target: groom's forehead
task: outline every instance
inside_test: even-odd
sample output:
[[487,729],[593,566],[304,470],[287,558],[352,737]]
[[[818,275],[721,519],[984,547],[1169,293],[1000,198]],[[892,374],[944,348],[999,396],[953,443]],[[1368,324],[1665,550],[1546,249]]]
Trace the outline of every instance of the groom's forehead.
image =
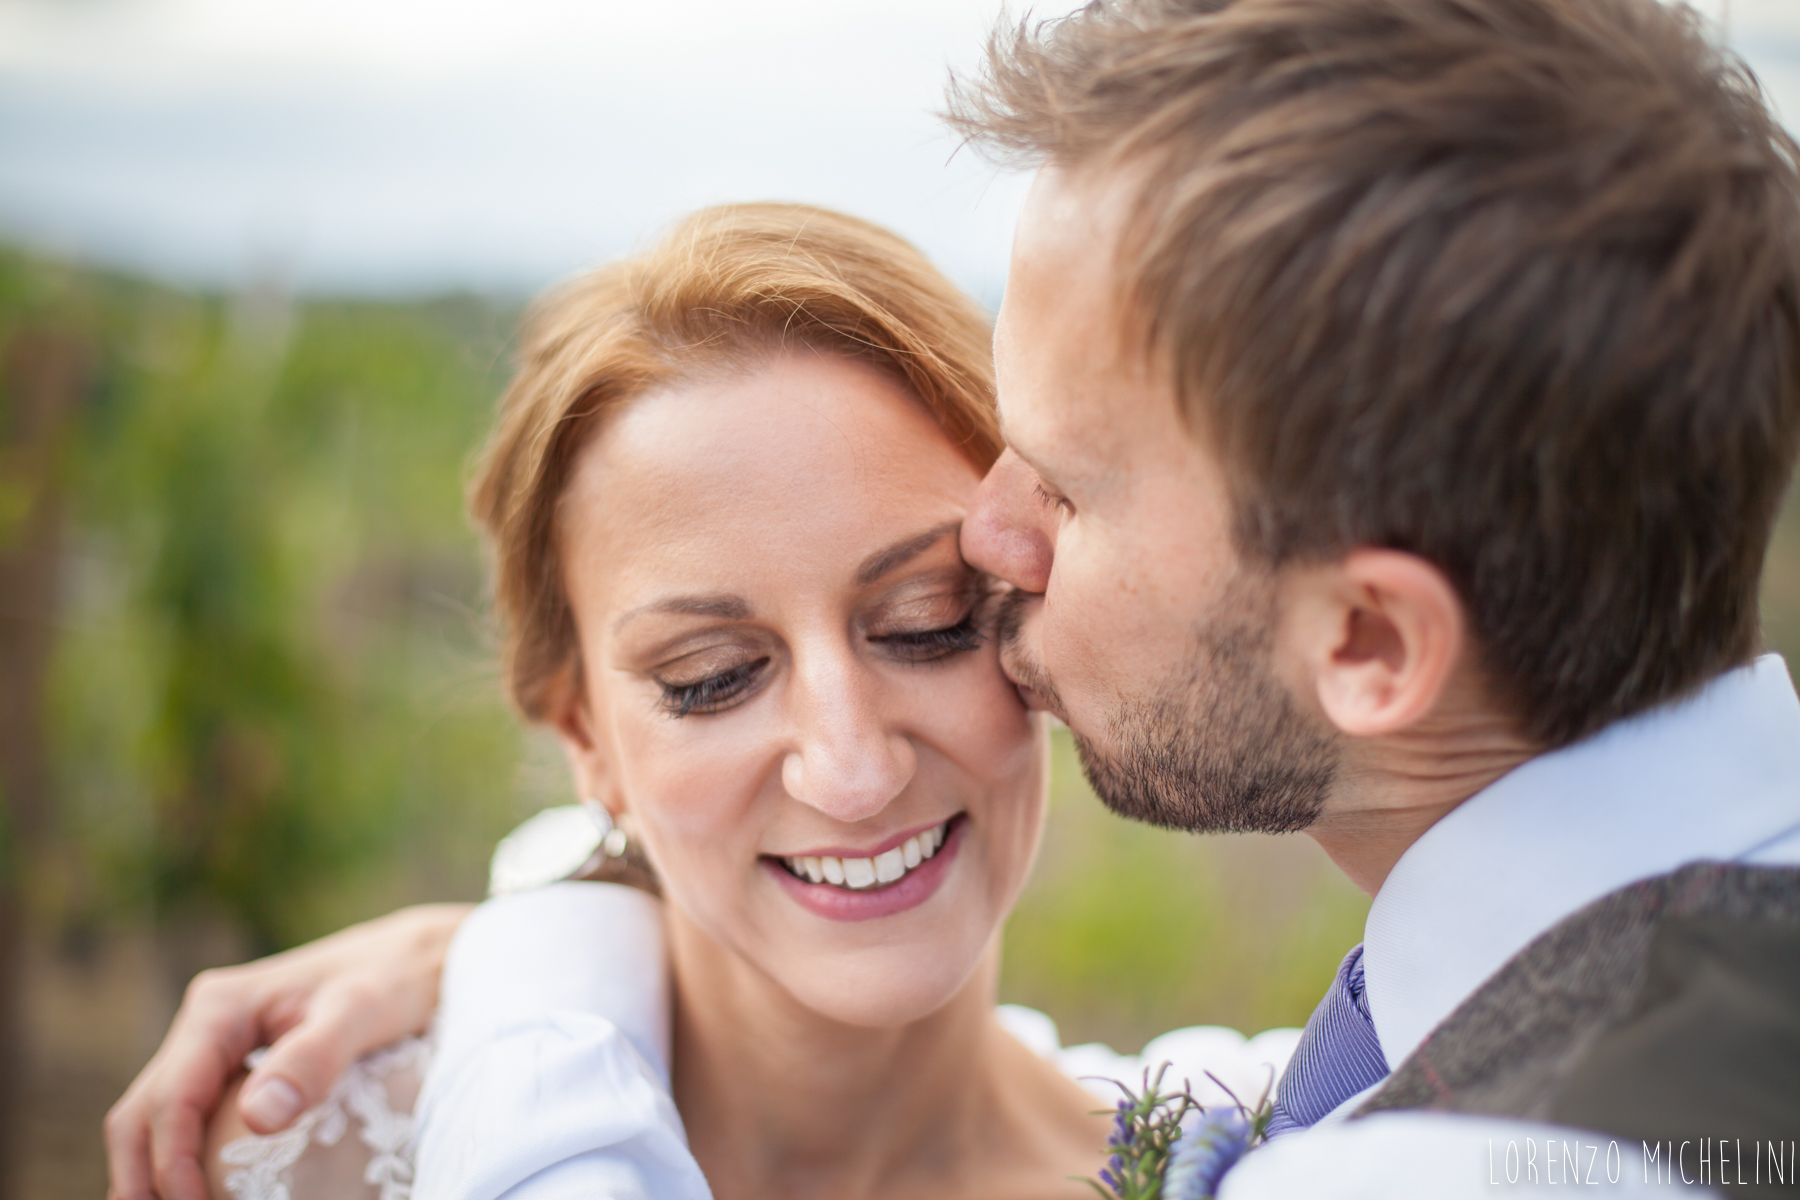
[[1177,406],[1174,390],[1151,351],[1121,279],[1116,254],[1123,226],[1139,195],[1137,173],[1120,169],[1079,171],[1041,169],[1018,221],[1012,264],[995,338],[1002,422],[1009,441],[1029,459],[1032,448],[1060,442],[1058,457],[1103,460],[1120,445],[1120,415],[1139,415],[1138,407],[1151,402],[1173,414]]
[[1091,167],[1077,170],[1047,166],[1038,172],[1018,218],[1006,297],[1010,301],[1016,293],[1029,310],[1045,307],[1072,318],[1078,331],[1089,336],[1097,348],[1104,339],[1116,340],[1123,331],[1118,250],[1129,218],[1143,191],[1139,172],[1118,168]]

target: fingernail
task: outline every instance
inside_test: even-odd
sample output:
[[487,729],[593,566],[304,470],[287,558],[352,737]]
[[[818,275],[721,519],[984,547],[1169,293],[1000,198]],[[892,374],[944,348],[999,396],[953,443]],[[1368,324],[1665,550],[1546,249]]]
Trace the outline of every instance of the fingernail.
[[293,1085],[280,1077],[270,1077],[254,1083],[240,1099],[240,1109],[250,1124],[262,1126],[266,1133],[286,1127],[300,1112],[303,1105],[302,1097]]

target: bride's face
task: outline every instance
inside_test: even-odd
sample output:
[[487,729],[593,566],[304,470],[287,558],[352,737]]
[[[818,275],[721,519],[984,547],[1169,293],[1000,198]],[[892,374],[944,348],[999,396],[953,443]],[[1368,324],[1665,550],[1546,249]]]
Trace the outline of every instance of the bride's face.
[[950,1000],[979,964],[1026,879],[1042,821],[1045,759],[1042,729],[1026,714],[979,625],[980,580],[959,557],[957,530],[980,478],[917,401],[873,368],[826,354],[788,354],[747,373],[650,392],[624,406],[585,450],[564,503],[560,557],[582,644],[582,693],[559,721],[583,785],[612,808],[628,812],[680,917],[823,1014],[854,1024],[887,1025],[918,1018]]

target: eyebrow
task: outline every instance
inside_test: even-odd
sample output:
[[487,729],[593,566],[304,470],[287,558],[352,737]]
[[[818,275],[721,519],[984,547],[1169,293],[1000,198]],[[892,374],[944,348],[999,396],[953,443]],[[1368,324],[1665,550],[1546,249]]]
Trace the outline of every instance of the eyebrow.
[[[1001,421],[1001,433],[1007,449],[1035,473],[1041,482],[1058,491],[1062,491],[1068,483],[1069,477],[1048,469],[1031,453],[1021,449],[1008,434],[1003,420]],[[1096,470],[1090,469],[1085,477],[1090,480],[1109,481],[1118,475],[1118,471]],[[1079,472],[1070,472],[1077,477],[1081,477]]]
[[751,615],[750,606],[740,597],[729,594],[678,596],[661,599],[628,611],[616,619],[613,625],[614,635],[633,618],[647,614],[679,615],[708,617],[727,620],[745,620]]
[[855,575],[858,586],[866,586],[922,554],[948,536],[959,533],[961,524],[960,519],[939,526],[877,552],[865,559]]
[[[615,620],[612,629],[615,636],[623,626],[636,617],[648,614],[707,617],[724,620],[746,620],[753,614],[750,606],[741,596],[725,593],[666,597],[629,610]],[[867,586],[920,555],[947,537],[959,533],[961,521],[956,519],[876,552],[864,560],[856,574],[857,586]]]
[[1000,432],[1006,448],[1022,461],[1044,480],[1048,480],[1050,476],[1032,454],[1020,448],[1008,431],[1005,421],[1001,418],[1000,425]]

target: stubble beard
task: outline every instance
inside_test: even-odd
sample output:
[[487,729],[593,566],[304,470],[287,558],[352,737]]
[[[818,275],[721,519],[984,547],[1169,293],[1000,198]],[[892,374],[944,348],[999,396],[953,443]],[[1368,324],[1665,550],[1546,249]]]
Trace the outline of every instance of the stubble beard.
[[[1284,833],[1307,829],[1322,811],[1337,773],[1338,751],[1336,741],[1299,711],[1271,669],[1274,623],[1273,582],[1265,575],[1239,574],[1196,627],[1187,653],[1164,677],[1119,703],[1107,717],[1104,744],[1070,728],[1087,778],[1102,801],[1120,816],[1167,828],[1202,833],[1235,832]],[[1054,683],[1038,664],[1025,658],[1019,643],[1020,624],[1029,596],[1015,593],[1002,603],[998,632],[1009,673],[1061,718],[1067,712]]]

